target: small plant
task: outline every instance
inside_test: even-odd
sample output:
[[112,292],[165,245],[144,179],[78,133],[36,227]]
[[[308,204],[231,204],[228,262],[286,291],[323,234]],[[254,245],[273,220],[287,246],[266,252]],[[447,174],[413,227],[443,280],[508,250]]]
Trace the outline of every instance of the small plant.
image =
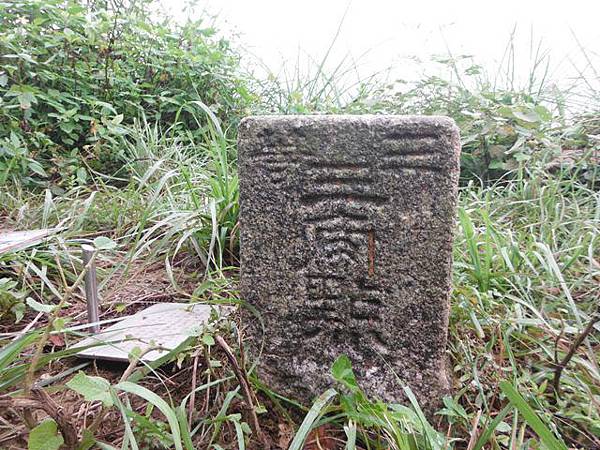
[[[369,399],[359,386],[352,369],[350,359],[345,355],[341,355],[333,364],[331,370],[332,376],[339,386],[339,391],[331,389],[322,394],[315,402],[308,413],[290,445],[290,450],[301,450],[312,428],[322,426],[330,422],[343,421],[343,428],[346,435],[346,449],[355,449],[360,442],[365,448],[382,450],[392,448],[400,450],[426,449],[437,450],[444,448],[445,438],[430,425],[409,388],[404,388],[413,408],[397,404],[388,404],[381,401]],[[336,396],[340,404],[327,406]],[[323,417],[324,413],[330,413],[333,418]]]
[[10,278],[0,278],[0,320],[7,314],[11,314],[17,323],[23,318],[26,308],[24,300],[26,295],[17,289],[18,285],[18,282]]

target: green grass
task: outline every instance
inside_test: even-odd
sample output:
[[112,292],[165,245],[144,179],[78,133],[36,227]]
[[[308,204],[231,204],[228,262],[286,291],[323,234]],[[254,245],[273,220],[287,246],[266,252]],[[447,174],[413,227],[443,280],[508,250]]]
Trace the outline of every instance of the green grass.
[[[366,396],[357,384],[348,361],[341,357],[332,368],[333,384],[309,409],[281,397],[260,382],[244,352],[243,331],[235,321],[221,320],[174,352],[168,370],[133,364],[123,378],[85,366],[87,376],[74,374],[75,363],[68,350],[51,349],[49,336],[64,336],[69,344],[86,332],[81,328],[83,296],[74,285],[83,270],[78,246],[101,235],[111,238],[117,246],[97,254],[101,291],[106,297],[127,280],[135,280],[152,266],[169,282],[168,296],[174,300],[243,303],[236,290],[238,259],[238,179],[236,170],[235,117],[219,121],[210,107],[196,99],[179,106],[194,130],[193,136],[179,123],[168,126],[143,117],[127,118],[126,134],[114,140],[111,154],[122,154],[117,173],[89,168],[87,183],[58,189],[50,182],[45,189],[27,189],[16,179],[0,188],[0,214],[6,227],[23,228],[63,226],[62,235],[32,249],[0,257],[0,393],[13,397],[37,394],[27,379],[32,376],[57,402],[70,395],[70,406],[86,413],[71,419],[82,444],[96,437],[103,448],[263,448],[245,405],[248,401],[229,362],[213,337],[219,334],[228,342],[241,366],[248,370],[260,425],[273,442],[299,449],[308,442],[327,441],[346,449],[467,449],[600,448],[600,326],[593,326],[562,370],[559,394],[553,390],[557,369],[587,325],[597,316],[600,293],[600,198],[597,167],[585,159],[552,173],[545,166],[563,148],[576,148],[588,155],[599,152],[599,97],[593,80],[583,71],[576,90],[560,92],[548,81],[545,56],[536,50],[533,55],[531,75],[525,86],[516,86],[509,65],[486,73],[467,58],[450,58],[442,63],[449,70],[446,78],[425,76],[397,91],[372,80],[346,84],[340,82],[353,67],[343,61],[327,74],[327,55],[305,69],[287,70],[287,77],[252,80],[251,111],[289,113],[327,112],[350,113],[443,113],[452,116],[461,127],[463,140],[462,179],[456,228],[448,354],[454,391],[434,418],[425,418],[409,388],[404,388],[410,405],[390,405]],[[55,442],[65,425],[31,423],[26,410],[0,396],[0,448],[8,442],[24,445],[29,432]],[[64,304],[64,309],[39,313],[24,303],[28,296],[45,305]],[[102,404],[107,417],[104,425],[92,423]],[[128,307],[114,301],[111,317]],[[36,346],[41,350],[35,369],[31,365]],[[589,108],[581,114],[579,101],[583,96]],[[192,372],[196,378],[195,388],[189,384]],[[512,60],[510,42],[506,60]]]
[[[561,360],[578,333],[597,311],[599,267],[598,262],[600,195],[570,177],[546,177],[543,172],[487,188],[465,188],[461,194],[460,225],[455,247],[455,274],[450,345],[455,373],[460,381],[457,398],[463,402],[469,397],[467,410],[478,411],[489,421],[502,402],[499,382],[508,381],[528,398],[538,412],[577,443],[584,448],[597,440],[599,411],[593,400],[600,385],[597,357],[598,336],[592,337],[579,349],[568,367],[569,374],[562,379],[563,389],[561,397],[555,403],[552,385],[556,359]],[[521,438],[516,421],[507,435],[512,443]],[[467,430],[472,425],[465,421],[462,426]]]
[[[454,281],[449,347],[455,393],[433,423],[449,428],[449,440],[442,433],[422,444],[423,422],[411,406],[398,412],[363,396],[361,414],[343,409],[343,389],[328,405],[318,404],[320,419],[309,419],[314,426],[327,424],[352,436],[353,448],[466,448],[471,439],[477,448],[534,448],[544,442],[562,440],[579,449],[597,445],[600,428],[598,401],[600,377],[597,367],[598,333],[591,333],[565,368],[561,378],[561,395],[555,400],[552,384],[556,361],[562,359],[587,322],[596,313],[600,274],[599,254],[600,194],[571,171],[550,175],[540,168],[532,167],[487,187],[472,183],[461,188],[454,253]],[[10,220],[19,226],[62,225],[68,228],[63,238],[30,254],[23,252],[1,259],[1,271],[19,284],[12,290],[39,297],[51,305],[67,286],[74,281],[80,269],[76,252],[80,235],[103,233],[119,243],[116,249],[99,255],[108,267],[101,272],[103,287],[137,261],[160,261],[170,268],[177,253],[197,262],[197,277],[208,281],[190,291],[177,286],[176,297],[191,299],[238,299],[223,274],[237,252],[235,232],[237,185],[234,168],[226,158],[232,145],[214,135],[207,136],[204,159],[193,156],[188,148],[150,126],[138,127],[128,147],[130,180],[116,189],[114,180],[98,176],[94,191],[81,188],[58,197],[14,192],[4,194],[12,206],[28,204],[22,220],[16,207]],[[28,369],[28,358],[5,340],[0,379],[17,389]],[[218,437],[228,429],[219,425],[229,414],[222,411],[216,419],[202,418]],[[235,394],[219,398],[230,401],[241,396],[230,379],[227,389]],[[42,365],[65,357],[59,352],[43,357]],[[205,345],[199,341],[178,356],[183,358]],[[286,402],[279,406],[294,416],[299,411]],[[132,437],[146,434],[139,416],[141,429],[127,431]],[[247,434],[225,433],[226,439],[238,440]],[[235,416],[226,422],[234,429],[241,419]],[[125,415],[129,407],[124,403],[117,405]],[[205,375],[199,386],[215,379]],[[18,342],[28,345],[32,336]],[[282,414],[276,406],[270,414]],[[176,419],[171,418],[165,434]]]

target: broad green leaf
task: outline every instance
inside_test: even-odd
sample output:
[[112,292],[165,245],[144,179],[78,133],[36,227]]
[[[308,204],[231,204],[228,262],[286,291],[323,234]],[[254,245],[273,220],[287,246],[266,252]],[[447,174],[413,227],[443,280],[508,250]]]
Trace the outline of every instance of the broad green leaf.
[[104,236],[99,236],[93,240],[94,247],[99,250],[108,250],[113,249],[117,246],[116,242],[109,238]]
[[66,133],[68,134],[72,133],[75,128],[75,124],[72,122],[65,122],[60,124],[60,129]]
[[110,390],[110,384],[105,378],[94,376],[89,376],[81,371],[69,381],[66,386],[78,393],[84,396],[86,401],[101,401],[104,405],[108,407],[113,405]]
[[347,355],[340,355],[333,364],[331,370],[332,375],[334,379],[348,388],[353,392],[357,391],[359,388],[354,373],[353,373],[351,361]]
[[30,431],[28,442],[28,450],[58,450],[64,442],[64,439],[58,429],[56,422],[52,419],[47,419]]
[[35,97],[33,93],[31,92],[26,91],[21,93],[17,96],[19,102],[22,109],[27,109],[31,108],[31,104],[35,101]]
[[113,106],[109,103],[97,100],[95,103],[97,106],[101,106],[102,107],[102,111],[100,112],[104,113],[104,110],[106,110],[115,114],[116,114],[116,111]]
[[85,184],[87,180],[87,172],[85,168],[81,167],[77,169],[77,179],[80,184]]
[[30,161],[28,165],[31,170],[38,175],[42,177],[47,177],[47,174],[40,163],[34,160]]
[[12,145],[12,146],[16,148],[21,146],[21,141],[18,135],[12,131],[11,130],[10,137],[10,141]]
[[204,333],[206,334],[203,334],[201,339],[203,343],[207,346],[211,346],[215,345],[215,341],[212,335],[210,334]]
[[24,303],[20,302],[15,304],[11,307],[11,312],[14,314],[15,318],[15,323],[17,323],[21,321],[26,311],[26,307]]
[[499,160],[492,160],[489,165],[488,167],[492,170],[503,169],[505,168],[505,165],[503,161]]
[[93,435],[90,431],[86,429],[86,430],[83,431],[83,435],[82,439],[79,444],[77,450],[88,450],[93,447],[96,442],[96,441]]
[[61,331],[65,329],[66,328],[66,324],[70,322],[70,318],[59,317],[54,320],[53,325],[53,329],[56,331]]
[[537,113],[533,111],[529,111],[523,112],[515,110],[514,112],[513,110],[513,115],[515,118],[524,122],[531,123],[536,123],[540,121],[538,114]]
[[503,106],[499,108],[498,108],[496,112],[499,116],[505,117],[509,118],[513,116],[513,109],[507,106]]
[[541,105],[537,105],[534,109],[535,113],[544,121],[548,121],[552,120],[552,113],[545,106]]
[[516,153],[514,156],[515,160],[519,162],[527,161],[527,160],[531,159],[530,155],[528,155],[524,153]]
[[136,347],[132,348],[128,355],[128,359],[130,362],[139,361],[140,358],[142,354],[142,348],[138,346],[134,346]]

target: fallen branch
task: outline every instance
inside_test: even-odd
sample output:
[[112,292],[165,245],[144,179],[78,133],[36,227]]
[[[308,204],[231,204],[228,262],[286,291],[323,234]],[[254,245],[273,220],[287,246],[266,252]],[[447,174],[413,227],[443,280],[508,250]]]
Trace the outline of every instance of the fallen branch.
[[554,394],[554,400],[557,401],[560,397],[560,379],[563,371],[575,354],[577,350],[593,330],[596,323],[600,321],[600,306],[599,310],[590,320],[583,331],[579,334],[569,349],[569,351],[561,362],[556,361],[555,366],[555,370],[553,382]]
[[16,397],[4,396],[0,397],[0,409],[10,408],[9,407],[31,411],[34,410],[42,410],[55,421],[62,434],[64,441],[64,445],[67,449],[71,450],[76,448],[78,443],[77,431],[75,427],[71,422],[68,415],[64,411],[48,394],[44,389],[36,388],[31,389],[29,397]]

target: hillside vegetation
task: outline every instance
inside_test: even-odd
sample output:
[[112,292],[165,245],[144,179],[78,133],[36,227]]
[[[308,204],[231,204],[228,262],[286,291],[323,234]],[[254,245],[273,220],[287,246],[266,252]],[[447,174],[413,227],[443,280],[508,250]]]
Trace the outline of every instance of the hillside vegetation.
[[[61,232],[36,247],[0,255],[0,448],[58,449],[62,448],[291,449],[600,449],[600,194],[598,190],[600,135],[600,96],[594,54],[580,48],[589,63],[571,89],[561,89],[547,76],[548,58],[534,51],[530,76],[522,87],[504,66],[496,70],[479,66],[469,57],[437,58],[445,77],[426,75],[415,81],[391,83],[375,78],[347,84],[350,67],[344,61],[329,72],[327,57],[306,71],[288,70],[293,76],[254,77],[250,69],[256,62],[219,33],[209,16],[179,24],[157,13],[151,0],[112,1],[38,0],[0,2],[0,231],[61,227]],[[239,242],[236,130],[242,116],[259,113],[444,114],[456,120],[462,135],[461,184],[454,250],[454,281],[448,354],[454,390],[434,418],[426,418],[415,399],[408,405],[391,405],[366,396],[355,381],[349,360],[341,355],[332,368],[332,387],[307,408],[277,394],[262,382],[244,351],[244,325],[234,315],[216,320],[169,355],[160,368],[139,363],[140,354],[131,354],[129,366],[84,362],[73,357],[70,345],[86,334],[80,244],[95,243],[102,304],[101,319],[108,321],[158,301],[203,302],[247,307],[237,291]],[[515,49],[508,43],[507,62]]]

